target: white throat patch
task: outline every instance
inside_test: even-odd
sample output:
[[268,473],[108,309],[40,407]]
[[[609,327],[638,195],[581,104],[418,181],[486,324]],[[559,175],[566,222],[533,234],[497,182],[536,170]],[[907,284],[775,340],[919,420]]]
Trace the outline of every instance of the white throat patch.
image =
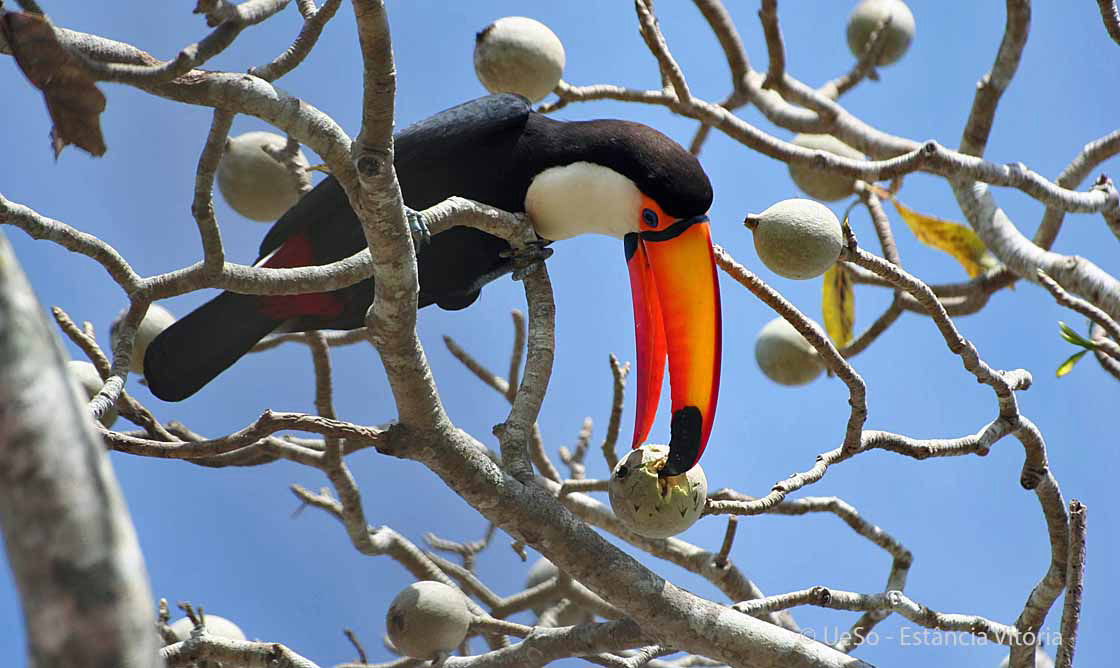
[[587,162],[578,162],[567,165],[549,168],[537,175],[532,182],[526,195],[525,206],[538,234],[543,238],[556,241],[587,233],[602,234],[618,238],[637,230],[641,203],[641,192],[630,179],[609,168]]

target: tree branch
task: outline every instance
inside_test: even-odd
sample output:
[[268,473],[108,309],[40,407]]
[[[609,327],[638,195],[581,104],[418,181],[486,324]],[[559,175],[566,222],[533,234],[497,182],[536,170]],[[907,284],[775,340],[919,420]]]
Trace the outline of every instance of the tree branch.
[[76,656],[92,664],[139,668],[155,668],[157,640],[151,617],[152,600],[140,548],[123,499],[92,423],[69,378],[62,349],[45,319],[5,237],[0,234],[0,527],[13,577],[20,593],[32,665],[42,668],[72,664]]

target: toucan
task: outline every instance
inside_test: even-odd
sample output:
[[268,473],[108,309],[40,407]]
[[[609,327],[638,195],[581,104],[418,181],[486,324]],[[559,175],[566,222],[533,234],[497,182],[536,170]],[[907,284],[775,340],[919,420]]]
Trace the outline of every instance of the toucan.
[[[655,416],[668,357],[672,400],[670,456],[661,476],[683,474],[698,461],[710,436],[718,394],[721,347],[720,299],[708,215],[713,196],[711,184],[698,160],[674,141],[646,125],[621,120],[561,121],[533,111],[527,99],[506,93],[470,101],[412,125],[394,136],[395,168],[405,204],[411,212],[425,209],[455,194],[512,212],[526,212],[542,241],[559,241],[590,232],[623,239],[632,292],[637,346],[637,402],[633,448],[645,443]],[[361,328],[373,295],[371,278],[350,287],[330,292],[280,296],[246,295],[225,291],[166,329],[147,347],[144,376],[154,396],[174,402],[191,396],[272,332]],[[262,241],[256,267],[317,266],[345,258],[367,246],[361,227],[338,180],[329,176],[305,195],[277,221]],[[511,271],[517,261],[506,241],[473,228],[457,226],[418,243],[419,307],[435,304],[446,310],[463,309],[474,302],[485,284]]]

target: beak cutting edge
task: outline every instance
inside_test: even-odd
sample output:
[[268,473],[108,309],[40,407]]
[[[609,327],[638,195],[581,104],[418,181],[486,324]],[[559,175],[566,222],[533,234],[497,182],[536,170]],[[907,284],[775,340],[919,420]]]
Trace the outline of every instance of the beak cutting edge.
[[669,364],[672,411],[669,461],[659,473],[663,477],[684,473],[698,461],[706,446],[713,422],[718,395],[721,353],[721,308],[716,266],[707,215],[680,220],[663,230],[630,233],[624,238],[633,299],[637,356],[637,401],[633,447],[639,447],[646,439],[654,421],[663,380],[666,356]]

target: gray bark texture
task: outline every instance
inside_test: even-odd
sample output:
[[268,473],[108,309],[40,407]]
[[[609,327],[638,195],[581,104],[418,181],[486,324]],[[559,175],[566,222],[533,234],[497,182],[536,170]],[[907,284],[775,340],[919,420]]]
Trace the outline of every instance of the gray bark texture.
[[87,405],[79,396],[66,370],[66,358],[4,236],[0,233],[0,527],[25,616],[30,664],[33,668],[82,667],[140,668],[159,665],[151,599],[146,571],[133,526]]

